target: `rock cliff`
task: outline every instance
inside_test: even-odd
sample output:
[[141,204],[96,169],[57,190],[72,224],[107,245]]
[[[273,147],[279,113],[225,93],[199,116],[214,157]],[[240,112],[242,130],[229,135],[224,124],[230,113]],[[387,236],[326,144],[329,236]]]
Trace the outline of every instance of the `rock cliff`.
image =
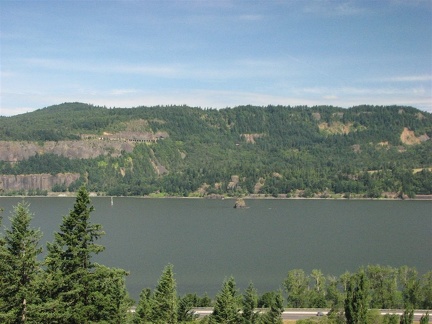
[[80,178],[80,173],[60,173],[55,175],[47,174],[39,174],[17,175],[0,175],[0,190],[4,191],[23,190],[35,190],[37,189],[50,191],[54,185],[64,185],[67,187],[74,182]]
[[37,154],[44,154],[49,153],[63,156],[74,159],[83,159],[96,158],[97,156],[110,154],[115,157],[120,155],[122,151],[131,152],[136,144],[132,142],[89,140],[85,141],[60,141],[56,142],[52,141],[48,141],[40,144],[36,142],[10,141],[0,141],[0,160],[3,161],[15,162],[27,159]]

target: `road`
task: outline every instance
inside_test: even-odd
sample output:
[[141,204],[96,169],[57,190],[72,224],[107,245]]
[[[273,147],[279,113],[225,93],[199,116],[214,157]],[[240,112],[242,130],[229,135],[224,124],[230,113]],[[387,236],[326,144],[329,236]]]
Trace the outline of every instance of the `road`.
[[[318,313],[322,313],[324,315],[328,314],[329,309],[286,309],[282,314],[282,319],[287,320],[298,320],[317,316]],[[212,308],[193,308],[192,311],[194,311],[199,317],[203,317],[211,314],[213,310]],[[383,309],[378,311],[380,311],[381,315],[390,314],[395,314],[402,315],[405,310],[385,310]],[[426,314],[426,310],[414,310],[414,321],[419,321],[422,315]],[[260,309],[256,311],[265,312],[267,309]],[[429,313],[432,317],[432,312],[430,309]]]

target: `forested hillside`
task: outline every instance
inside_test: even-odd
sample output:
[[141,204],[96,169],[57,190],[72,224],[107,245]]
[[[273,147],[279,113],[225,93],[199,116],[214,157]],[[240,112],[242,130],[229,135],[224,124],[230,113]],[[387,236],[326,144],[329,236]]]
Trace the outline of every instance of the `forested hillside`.
[[243,106],[218,110],[196,108],[185,106],[168,106],[125,108],[107,108],[78,103],[66,103],[11,117],[0,117],[0,165],[3,194],[42,193],[46,188],[37,187],[17,190],[9,189],[5,176],[49,174],[53,175],[69,173],[79,174],[79,179],[71,183],[58,182],[47,191],[74,191],[84,182],[88,190],[109,195],[159,195],[196,196],[225,195],[236,196],[253,195],[319,197],[343,196],[370,197],[397,196],[401,197],[432,194],[432,114],[410,107],[392,106],[359,106],[347,109],[328,106],[306,107],[269,106],[265,107]]

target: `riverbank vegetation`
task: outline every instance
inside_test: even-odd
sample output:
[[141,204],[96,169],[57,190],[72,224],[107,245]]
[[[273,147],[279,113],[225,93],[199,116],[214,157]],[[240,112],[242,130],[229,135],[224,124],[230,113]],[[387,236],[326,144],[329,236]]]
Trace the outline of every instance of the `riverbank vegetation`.
[[196,197],[240,196],[326,198],[336,197],[377,198],[406,198],[432,194],[432,114],[411,107],[393,106],[359,106],[348,109],[329,106],[306,107],[272,106],[262,107],[242,106],[217,110],[196,108],[185,106],[168,106],[125,108],[107,108],[78,103],[67,103],[12,117],[0,117],[0,136],[7,151],[0,153],[0,173],[4,176],[31,175],[36,179],[38,175],[79,174],[79,179],[71,183],[61,182],[55,183],[48,188],[38,187],[27,188],[24,184],[8,187],[16,178],[4,178],[2,185],[4,195],[26,195],[74,192],[84,183],[90,191],[101,195],[124,196],[142,196],[146,195]]
[[[397,323],[412,323],[412,309],[432,309],[432,271],[421,275],[413,268],[406,266],[395,268],[388,266],[370,265],[360,269],[355,273],[346,272],[338,277],[324,274],[315,268],[309,275],[300,269],[289,270],[279,290],[258,294],[252,282],[243,293],[237,288],[234,277],[227,277],[223,282],[220,291],[214,298],[189,293],[182,296],[178,295],[173,265],[166,265],[154,290],[144,287],[137,304],[129,297],[125,282],[128,273],[121,269],[112,268],[92,262],[92,257],[105,249],[96,242],[104,233],[101,225],[92,223],[90,218],[93,208],[86,187],[80,187],[75,203],[69,214],[63,217],[63,221],[52,242],[47,244],[47,254],[42,261],[39,257],[42,251],[39,242],[42,234],[31,226],[32,215],[26,202],[18,203],[11,216],[11,225],[0,238],[0,322],[5,323],[186,323],[194,322],[207,323],[281,323],[281,314],[285,308],[330,308],[330,313],[318,321],[322,323]],[[368,309],[406,309],[402,317],[390,315],[381,317]],[[197,307],[212,307],[211,315],[198,319],[192,310]],[[312,323],[316,321],[299,321],[299,323]],[[425,315],[422,323],[428,323]]]

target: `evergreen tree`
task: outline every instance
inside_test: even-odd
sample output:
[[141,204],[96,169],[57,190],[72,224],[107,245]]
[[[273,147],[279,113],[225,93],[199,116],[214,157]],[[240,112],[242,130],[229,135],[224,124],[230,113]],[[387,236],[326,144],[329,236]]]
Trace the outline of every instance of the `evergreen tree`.
[[95,322],[104,322],[120,324],[125,323],[128,311],[133,304],[133,300],[129,296],[126,288],[125,279],[127,275],[126,271],[122,269],[110,268],[102,265],[96,264],[89,286],[89,300],[91,301],[92,305],[97,311],[91,316],[91,320]]
[[284,310],[283,299],[281,290],[279,290],[275,295],[275,297],[272,301],[269,311],[263,315],[261,319],[261,323],[266,324],[273,324],[282,323],[282,318],[281,316]]
[[29,210],[29,205],[23,202],[14,207],[13,215],[11,217],[11,226],[10,230],[6,230],[5,238],[1,240],[0,245],[0,276],[1,280],[0,293],[0,321],[6,323],[25,323],[37,317],[35,304],[37,300],[36,288],[35,284],[40,267],[40,263],[36,257],[42,252],[42,248],[37,245],[42,235],[40,231],[29,227],[32,217]]
[[181,298],[179,298],[178,303],[178,318],[177,316],[178,322],[190,322],[194,320],[199,317],[192,310],[193,307],[198,307],[199,303],[200,303],[199,298],[196,294],[187,294]]
[[147,288],[146,288],[141,291],[139,301],[136,310],[134,318],[134,324],[143,324],[148,322],[151,320],[152,302],[152,294],[151,289]]
[[211,320],[217,323],[226,323],[226,324],[239,322],[239,313],[237,297],[236,286],[234,278],[230,277],[229,279],[224,281],[222,288],[218,295],[216,296],[215,305],[211,316]]
[[368,309],[369,303],[368,291],[369,287],[367,279],[365,274],[363,270],[351,276],[350,280],[348,283],[346,296],[345,303],[345,316],[348,324],[362,324],[366,323]]
[[85,187],[81,187],[78,192],[74,206],[68,215],[64,217],[59,232],[55,233],[54,242],[47,244],[48,254],[45,261],[47,266],[45,277],[44,293],[45,309],[44,322],[88,323],[102,319],[110,321],[120,316],[127,302],[123,279],[125,272],[121,270],[115,270],[104,267],[98,266],[91,261],[93,255],[103,251],[103,247],[94,242],[104,234],[99,224],[91,224],[90,219],[90,214],[94,210]]
[[255,307],[256,308],[258,303],[258,299],[257,292],[252,283],[250,283],[244,294],[242,303],[243,307],[242,317],[243,319],[243,323],[248,324],[256,323],[257,319],[258,319],[258,315],[255,311]]
[[156,323],[167,324],[172,324],[177,323],[177,302],[176,283],[174,277],[173,268],[174,267],[170,264],[165,267],[157,285],[155,289],[152,304],[152,322]]

